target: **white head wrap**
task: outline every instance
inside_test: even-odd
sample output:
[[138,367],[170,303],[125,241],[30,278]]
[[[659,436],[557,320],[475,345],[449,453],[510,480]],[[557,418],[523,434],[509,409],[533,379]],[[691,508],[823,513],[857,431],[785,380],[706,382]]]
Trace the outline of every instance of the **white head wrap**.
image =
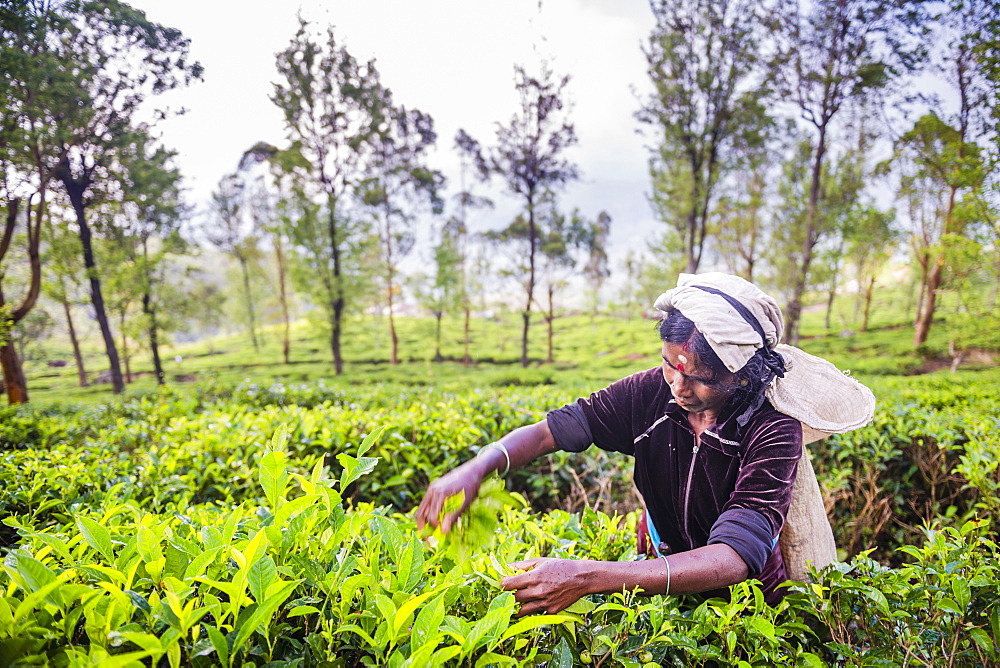
[[[870,390],[828,362],[794,347],[778,343],[783,333],[783,318],[775,300],[745,279],[717,272],[700,274],[680,274],[677,287],[662,294],[654,303],[655,308],[664,312],[679,310],[691,321],[730,371],[741,370],[763,344],[781,354],[786,366],[785,376],[773,378],[764,395],[776,409],[802,422],[805,443],[833,433],[842,433],[856,429],[872,420],[876,400]],[[739,301],[758,322],[764,332],[764,342],[756,329],[723,297],[704,291],[696,285],[718,290]]]
[[761,337],[753,326],[744,319],[725,298],[694,287],[699,285],[717,289],[740,301],[757,320],[763,329],[768,347],[773,349],[778,343],[783,333],[783,319],[776,301],[751,283],[739,277],[716,272],[701,274],[680,274],[677,287],[661,294],[653,306],[660,311],[668,312],[676,309],[682,312],[706,338],[709,344],[730,371],[735,372],[742,368],[762,344]]

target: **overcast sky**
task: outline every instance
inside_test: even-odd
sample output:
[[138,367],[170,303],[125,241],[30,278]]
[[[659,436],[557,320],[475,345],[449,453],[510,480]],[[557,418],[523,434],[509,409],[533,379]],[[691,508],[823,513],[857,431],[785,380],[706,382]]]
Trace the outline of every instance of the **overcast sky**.
[[[391,88],[396,102],[434,116],[439,143],[430,160],[449,177],[449,195],[457,191],[457,158],[452,147],[455,133],[461,127],[485,145],[494,143],[496,121],[506,122],[515,111],[514,64],[523,64],[532,70],[544,56],[557,74],[570,74],[568,94],[579,142],[567,155],[578,163],[582,178],[560,197],[564,211],[577,207],[590,218],[605,209],[613,217],[612,253],[618,258],[631,247],[645,247],[644,237],[655,228],[648,202],[647,152],[633,116],[648,85],[641,48],[654,22],[645,0],[421,0],[307,0],[303,2],[196,0],[132,0],[153,21],[180,29],[191,41],[192,54],[205,68],[204,81],[159,97],[154,105],[188,109],[186,114],[159,124],[164,144],[179,151],[179,163],[189,189],[189,199],[201,209],[222,175],[234,170],[241,154],[259,139],[280,145],[285,138],[280,115],[268,98],[276,79],[275,54],[286,47],[298,27],[298,13],[321,29],[333,24],[341,41],[358,60],[375,59],[383,84]],[[497,228],[509,222],[515,201],[497,194],[498,211],[483,214],[474,228]]]

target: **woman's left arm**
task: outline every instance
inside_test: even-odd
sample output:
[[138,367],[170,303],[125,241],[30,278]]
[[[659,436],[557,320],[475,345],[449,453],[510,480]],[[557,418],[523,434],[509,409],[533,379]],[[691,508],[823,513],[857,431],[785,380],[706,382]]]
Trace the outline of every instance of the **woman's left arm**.
[[564,610],[585,595],[636,590],[643,595],[697,593],[728,586],[746,579],[748,573],[746,564],[732,548],[724,544],[714,544],[685,552],[669,555],[669,591],[667,591],[668,567],[661,558],[638,561],[621,562],[541,558],[515,562],[511,566],[524,572],[503,578],[503,589],[515,591],[515,599],[522,604],[518,616],[541,613],[553,614]]

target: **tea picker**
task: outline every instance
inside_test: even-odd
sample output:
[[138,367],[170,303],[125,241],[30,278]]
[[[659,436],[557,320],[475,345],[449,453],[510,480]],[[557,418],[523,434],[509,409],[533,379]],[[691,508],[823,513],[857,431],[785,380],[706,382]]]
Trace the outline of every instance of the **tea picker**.
[[[656,299],[663,365],[628,376],[576,402],[550,412],[543,421],[516,429],[480,451],[479,455],[431,483],[416,515],[419,526],[439,524],[445,533],[473,499],[484,477],[494,471],[503,473],[558,450],[579,452],[592,445],[635,458],[633,479],[646,507],[639,529],[639,549],[651,559],[627,562],[540,558],[511,564],[520,572],[504,579],[504,588],[514,591],[523,614],[561,611],[586,594],[637,590],[649,594],[711,593],[751,577],[760,581],[767,600],[774,603],[783,595],[779,585],[787,579],[805,580],[808,563],[820,568],[836,559],[836,549],[816,478],[803,444],[860,427],[872,420],[875,402],[871,391],[824,360],[782,343],[783,318],[775,300],[746,280],[721,273],[681,274],[677,286]],[[442,514],[446,498],[464,492],[464,503],[455,511]]]

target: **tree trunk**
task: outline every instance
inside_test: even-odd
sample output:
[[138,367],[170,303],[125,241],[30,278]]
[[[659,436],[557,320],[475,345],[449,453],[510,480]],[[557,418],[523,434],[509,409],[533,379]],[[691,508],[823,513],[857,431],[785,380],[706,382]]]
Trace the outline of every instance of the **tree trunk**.
[[399,363],[398,354],[398,337],[394,320],[394,299],[393,292],[394,288],[393,273],[390,268],[387,282],[388,300],[388,319],[390,338],[390,365],[396,365]]
[[470,328],[471,310],[468,304],[466,304],[464,310],[464,315],[463,334],[464,344],[463,365],[468,367],[471,363],[470,350]]
[[435,332],[435,342],[436,346],[435,357],[434,356],[435,362],[439,363],[443,361],[443,357],[441,353],[441,342],[442,322],[443,312],[438,310],[435,314],[436,321]]
[[554,287],[550,284],[548,288],[548,298],[547,327],[547,363],[554,363]]
[[236,256],[240,266],[242,275],[245,301],[248,311],[249,324],[252,344],[255,351],[259,351],[259,344],[256,332],[256,319],[251,288],[248,262],[242,253],[237,253]]
[[[940,253],[929,259],[929,267],[925,275],[923,290],[922,310],[918,311],[918,318],[915,325],[914,348],[918,347],[926,342],[931,328],[936,304],[936,291],[942,285],[945,257]],[[953,215],[956,201],[958,186],[951,186],[946,210],[943,230],[945,234],[951,233],[953,229]]]
[[124,391],[124,386],[118,353],[108,319],[92,245],[92,234],[85,216],[85,205],[83,199],[85,187],[63,174],[61,178],[71,202],[76,216],[84,259],[85,271],[89,278],[92,302],[104,342],[110,370],[113,393],[118,394]]
[[825,318],[825,330],[829,333],[831,326],[831,318],[832,310],[836,295],[837,283],[836,274],[831,281],[830,287],[828,291]]
[[335,375],[342,375],[344,363],[341,353],[342,319],[343,319],[344,299],[336,299],[334,303],[331,339],[331,344],[333,355],[335,371]]
[[936,302],[936,292],[941,282],[943,263],[943,258],[939,258],[931,267],[923,287],[924,292],[923,307],[919,314],[916,322],[914,338],[914,348],[926,343],[934,314]]
[[527,294],[525,309],[522,314],[521,361],[522,367],[526,368],[529,364],[528,351],[530,319],[535,283],[537,236],[533,195],[528,196],[529,232],[529,276],[526,290]]
[[[10,317],[10,328],[5,339],[0,339],[0,366],[2,370],[5,390],[11,405],[27,403],[28,399],[26,382],[21,365],[12,340],[12,329],[15,324],[14,318]],[[7,211],[5,227],[0,243],[0,259],[4,258],[9,248],[17,221],[20,200],[15,198],[7,201]],[[0,308],[6,305],[1,284],[0,286]]]
[[873,275],[870,279],[865,291],[863,314],[861,332],[868,332],[870,311],[873,298],[875,279]]
[[328,200],[328,208],[329,212],[328,225],[331,243],[331,257],[333,265],[333,289],[331,335],[331,349],[336,375],[343,375],[343,362],[341,350],[342,318],[345,307],[344,291],[340,255],[335,214],[336,198],[331,196]]
[[278,267],[279,291],[279,300],[282,313],[283,327],[283,335],[282,346],[283,360],[286,365],[290,363],[290,318],[287,292],[285,262],[283,248],[283,244],[281,234],[275,234],[276,250],[276,260]]
[[392,242],[393,236],[391,218],[391,210],[388,191],[383,194],[384,200],[385,232],[384,243],[386,267],[386,278],[388,313],[388,319],[390,338],[390,364],[395,365],[399,364],[398,353],[398,338],[395,326],[394,315],[394,256]]
[[[917,298],[913,322],[915,329],[921,317],[924,307],[926,287],[928,280],[929,271],[928,264],[929,260],[925,256],[921,263],[921,275],[917,293]],[[912,287],[909,292],[912,296]]]
[[152,305],[151,297],[148,293],[144,293],[142,299],[143,312],[147,317],[149,323],[148,334],[154,369],[155,376],[159,385],[165,385],[165,379],[158,347],[158,328],[156,324],[155,310]]
[[[28,314],[36,302],[41,289],[40,231],[44,217],[46,186],[44,179],[38,193],[39,199],[33,223],[31,201],[29,197],[27,209],[28,256],[30,273],[28,291],[22,303],[10,312],[10,326],[14,326]],[[11,404],[28,403],[27,381],[20,360],[12,341],[5,341],[0,352],[0,364],[5,382],[4,386]],[[20,198],[8,199],[5,226],[0,242],[0,262],[7,255],[16,225],[20,203]],[[0,306],[4,306],[6,301],[0,285]]]
[[126,384],[133,382],[133,378],[130,366],[130,356],[126,331],[126,313],[127,309],[123,307],[120,317],[120,329],[122,341],[122,358],[125,368],[125,376],[124,376]]
[[79,380],[80,387],[87,387],[89,383],[85,369],[84,362],[78,339],[72,317],[71,306],[68,299],[63,299],[62,302],[66,319],[68,331],[72,347]]
[[0,365],[2,369],[4,384],[10,405],[29,403],[26,379],[21,363],[16,351],[12,340],[8,340],[4,345],[0,346]]
[[698,262],[695,257],[694,247],[697,222],[697,216],[694,203],[692,201],[692,209],[688,216],[687,227],[687,257],[685,269],[685,273],[690,273],[692,274],[697,272]]

